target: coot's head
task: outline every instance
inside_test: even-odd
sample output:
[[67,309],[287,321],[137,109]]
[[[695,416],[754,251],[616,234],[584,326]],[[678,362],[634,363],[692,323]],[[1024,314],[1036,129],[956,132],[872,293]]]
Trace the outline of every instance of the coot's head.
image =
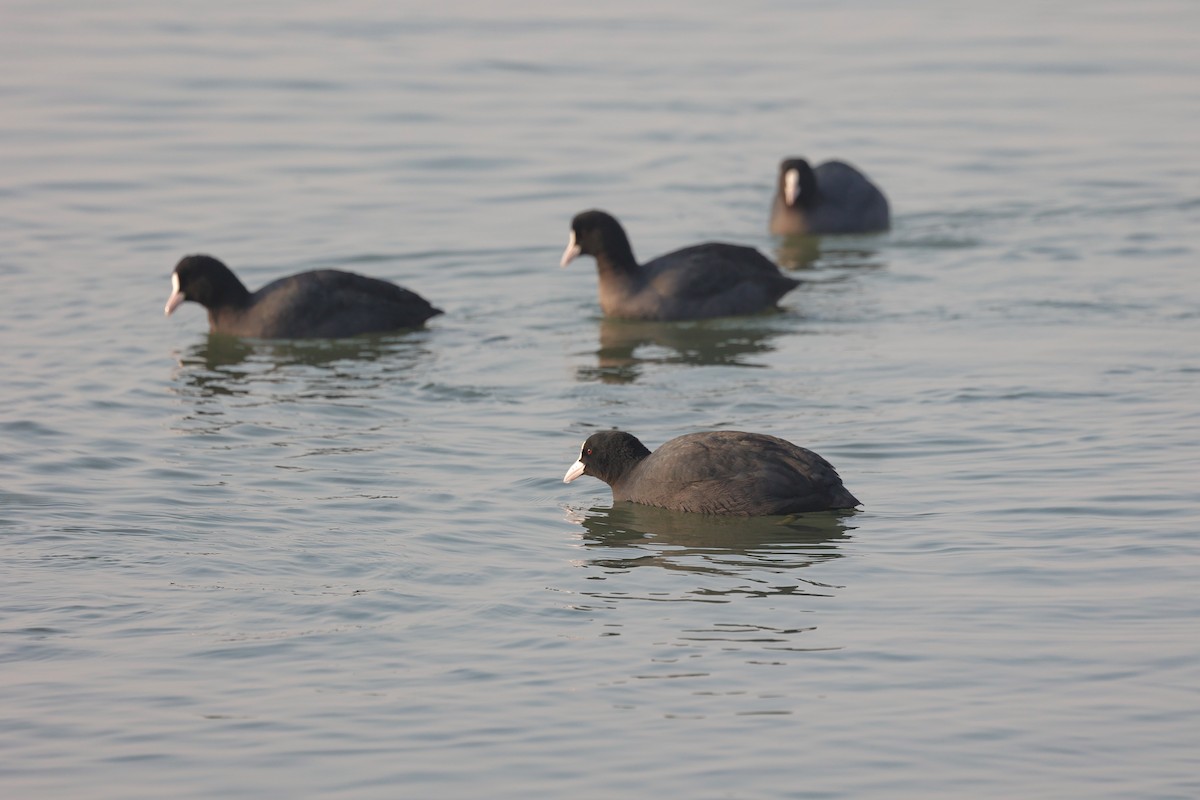
[[630,469],[651,453],[636,437],[628,433],[614,430],[601,432],[591,435],[582,445],[579,458],[570,468],[564,476],[564,482],[568,483],[585,474],[595,477],[611,485],[618,480]]
[[788,207],[805,206],[816,200],[817,188],[815,175],[809,163],[804,158],[787,158],[781,162],[778,181],[778,191],[784,202]]
[[561,258],[560,266],[565,267],[579,255],[590,255],[599,259],[606,256],[623,265],[635,263],[628,239],[621,225],[612,215],[600,210],[589,210],[577,214],[572,221],[568,244]]
[[172,292],[165,307],[165,315],[169,316],[185,300],[199,303],[209,309],[242,303],[248,296],[247,290],[227,266],[217,259],[207,255],[189,255],[180,260],[172,274]]

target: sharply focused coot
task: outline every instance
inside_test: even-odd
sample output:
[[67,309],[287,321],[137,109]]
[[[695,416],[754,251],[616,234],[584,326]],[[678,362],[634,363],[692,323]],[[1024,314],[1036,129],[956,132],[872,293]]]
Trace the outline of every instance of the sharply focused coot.
[[635,436],[621,431],[606,431],[593,434],[582,444],[580,456],[563,477],[568,483],[585,474],[601,479],[611,486],[614,501],[626,501],[675,510],[714,514],[756,516],[850,508],[860,503],[844,486],[833,465],[814,452],[769,435],[734,431],[715,431],[689,434],[670,440],[651,453]]
[[238,336],[277,339],[334,338],[420,327],[428,319],[443,312],[415,293],[390,282],[338,270],[321,270],[306,272],[279,279],[251,294],[224,263],[208,255],[189,255],[180,260],[172,275],[172,292],[164,310],[168,316],[185,300],[197,302],[207,308],[211,332]]
[[864,174],[850,164],[837,160],[825,162],[814,169],[803,158],[788,158],[781,163],[770,221],[770,232],[779,236],[863,233],[887,230],[890,225],[890,210],[886,197]]
[[568,244],[560,263],[564,267],[579,255],[595,256],[599,277],[599,300],[604,314],[609,317],[644,320],[685,320],[751,314],[775,308],[778,300],[800,282],[783,275],[775,264],[754,248],[722,243],[705,243],[670,252],[641,265],[637,263],[625,232],[617,219],[602,211],[593,210],[580,213],[573,220]]

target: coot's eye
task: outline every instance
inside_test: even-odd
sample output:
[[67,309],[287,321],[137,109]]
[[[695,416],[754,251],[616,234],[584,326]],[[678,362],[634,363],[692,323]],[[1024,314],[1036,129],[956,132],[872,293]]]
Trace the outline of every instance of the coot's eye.
[[593,454],[593,448],[585,448],[584,455],[588,456],[592,456]]

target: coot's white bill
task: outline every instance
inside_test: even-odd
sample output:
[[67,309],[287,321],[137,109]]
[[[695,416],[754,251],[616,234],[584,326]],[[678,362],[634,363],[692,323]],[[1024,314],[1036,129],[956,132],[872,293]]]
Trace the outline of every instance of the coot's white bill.
[[563,481],[565,483],[570,483],[584,474],[585,466],[581,458],[575,462],[568,470],[565,475]]
[[560,260],[560,267],[565,267],[574,259],[581,254],[581,246],[577,243],[575,231],[571,229],[568,244]]
[[790,169],[785,172],[784,179],[784,197],[785,201],[788,206],[794,206],[799,195],[800,184],[799,177],[799,171],[796,169]]
[[180,289],[180,283],[178,274],[173,273],[171,277],[172,287],[172,292],[166,304],[164,312],[165,316],[170,316],[175,309],[185,300],[184,294]]

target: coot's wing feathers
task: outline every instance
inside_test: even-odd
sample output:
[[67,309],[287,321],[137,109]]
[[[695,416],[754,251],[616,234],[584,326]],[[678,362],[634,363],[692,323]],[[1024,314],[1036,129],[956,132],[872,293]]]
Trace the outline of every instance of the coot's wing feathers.
[[866,176],[854,167],[842,161],[829,161],[816,168],[815,173],[821,192],[821,205],[822,223],[832,231],[844,230],[848,232],[886,228],[889,223],[889,207],[885,196]]
[[718,431],[684,436],[666,443],[638,467],[637,476],[641,489],[632,500],[679,510],[706,513],[757,515],[782,514],[821,509],[850,507],[859,504],[844,488],[833,466],[816,453],[771,436],[731,431]]
[[416,327],[441,312],[417,294],[390,282],[340,270],[319,270],[277,279],[254,294],[255,313],[263,323],[264,330],[258,335],[283,338],[313,338],[336,337]]
[[654,259],[642,266],[646,289],[662,299],[662,318],[698,318],[758,312],[771,307],[786,293],[797,286],[799,282],[782,274],[776,265],[755,248],[721,243],[706,243],[677,250]]
[[725,292],[745,281],[776,279],[782,277],[777,266],[755,248],[722,243],[707,243],[688,247],[658,257],[641,266],[648,284],[653,285],[660,294],[697,298]]
[[822,185],[823,180],[833,185],[846,186],[853,184],[871,185],[861,171],[846,162],[834,159],[823,163],[814,169],[814,173],[818,179],[818,186]]

